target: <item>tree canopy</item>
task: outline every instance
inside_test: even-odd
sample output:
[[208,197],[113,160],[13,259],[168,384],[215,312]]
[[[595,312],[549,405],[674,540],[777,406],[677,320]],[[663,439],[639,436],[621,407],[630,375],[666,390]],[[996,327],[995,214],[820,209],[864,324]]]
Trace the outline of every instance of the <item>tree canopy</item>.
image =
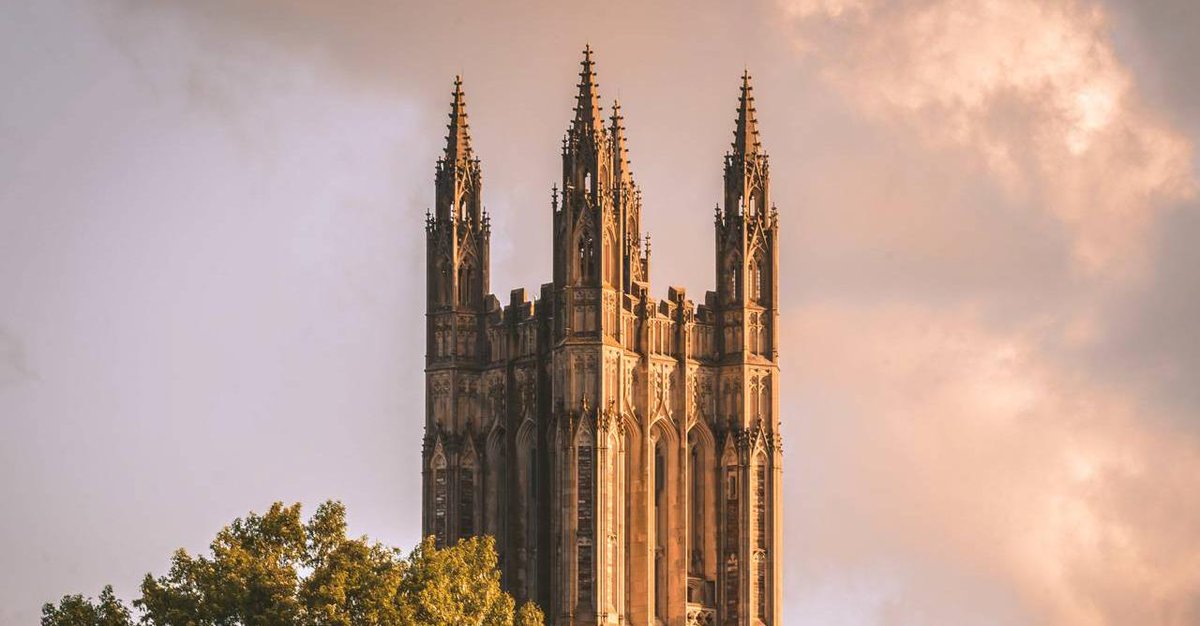
[[[541,626],[545,619],[536,605],[528,602],[517,611],[513,598],[502,590],[492,537],[470,538],[440,550],[430,536],[405,557],[399,550],[368,539],[347,537],[344,506],[333,501],[323,503],[306,523],[302,518],[300,505],[273,504],[265,514],[252,513],[223,528],[210,546],[210,555],[193,556],[181,549],[174,553],[168,573],[158,577],[147,574],[141,585],[141,597],[133,601],[140,623],[150,626],[360,626],[373,625],[442,626],[448,624],[471,626]],[[57,605],[44,604],[41,626],[133,626],[136,618],[107,585],[96,602],[80,595],[64,596]]]

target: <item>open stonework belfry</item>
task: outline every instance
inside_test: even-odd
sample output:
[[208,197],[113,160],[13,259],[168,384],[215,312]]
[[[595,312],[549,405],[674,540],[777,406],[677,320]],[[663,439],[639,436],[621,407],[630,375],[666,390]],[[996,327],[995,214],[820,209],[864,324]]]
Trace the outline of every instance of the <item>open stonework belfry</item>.
[[778,349],[778,215],[770,200],[768,159],[760,142],[749,74],[743,74],[732,148],[724,157],[725,194],[715,213],[715,287],[698,306],[679,288],[669,287],[665,301],[649,295],[650,242],[641,235],[641,195],[630,170],[621,108],[615,102],[607,119],[602,113],[591,49],[585,49],[573,118],[563,141],[561,193],[556,185],[548,211],[553,225],[553,278],[531,302],[523,289],[513,290],[506,306],[489,292],[489,217],[482,207],[481,165],[472,148],[461,80],[455,81],[446,149],[436,166],[434,211],[427,217],[427,304],[426,416],[423,458],[423,530],[445,544],[480,533],[495,536],[505,587],[519,600],[536,600],[552,625],[781,626],[781,467]]

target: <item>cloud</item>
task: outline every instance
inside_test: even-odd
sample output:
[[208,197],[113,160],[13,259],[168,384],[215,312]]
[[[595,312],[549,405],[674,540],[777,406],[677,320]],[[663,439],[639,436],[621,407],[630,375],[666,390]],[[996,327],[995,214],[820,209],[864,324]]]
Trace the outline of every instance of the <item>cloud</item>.
[[[803,355],[786,372],[798,412],[787,424],[808,458],[789,457],[790,492],[806,496],[788,515],[800,540],[788,545],[800,567],[789,572],[789,587],[809,594],[828,587],[847,589],[871,580],[874,591],[859,598],[876,609],[860,623],[1059,624],[1193,624],[1200,618],[1200,555],[1187,547],[1200,545],[1200,502],[1191,496],[1200,467],[1200,445],[1161,426],[1167,421],[1148,415],[1140,398],[1129,390],[1095,384],[1086,374],[1058,364],[1059,338],[1035,327],[998,333],[970,307],[954,311],[910,305],[874,306],[813,305],[795,314],[789,334]],[[811,596],[798,609],[807,617]]]
[[879,0],[784,0],[794,44],[849,101],[874,118],[912,128],[932,148],[962,153],[999,180],[1010,197],[1042,207],[1069,231],[1076,265],[1089,274],[1136,276],[1144,269],[1146,240],[1164,207],[1195,196],[1190,142],[1142,103],[1130,73],[1118,59],[1106,30],[1106,16],[1097,6],[1068,0],[1056,2],[973,0],[941,0],[890,2]]

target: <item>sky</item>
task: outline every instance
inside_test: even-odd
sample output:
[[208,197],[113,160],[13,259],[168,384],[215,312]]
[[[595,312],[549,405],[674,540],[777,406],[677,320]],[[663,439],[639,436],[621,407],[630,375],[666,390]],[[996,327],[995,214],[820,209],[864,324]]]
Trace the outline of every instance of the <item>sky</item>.
[[742,70],[750,70],[782,228],[781,253],[786,623],[823,626],[1200,624],[1200,173],[1194,148],[1200,139],[1200,5],[1184,0],[785,0],[762,2],[419,2],[284,0],[38,0],[0,6],[0,339],[0,625],[35,623],[41,603],[111,583],[128,600],[146,572],[165,573],[173,549],[203,550],[222,524],[273,502],[345,501],[352,530],[404,547],[419,540],[419,450],[423,417],[423,226],[455,74],[462,73],[492,226],[492,290],[500,296],[550,280],[550,198],[584,44],[595,48],[601,95],[622,100],[635,176],[644,191],[643,225],[653,236],[652,294],[681,284],[695,300],[714,285],[711,210],[719,198]]

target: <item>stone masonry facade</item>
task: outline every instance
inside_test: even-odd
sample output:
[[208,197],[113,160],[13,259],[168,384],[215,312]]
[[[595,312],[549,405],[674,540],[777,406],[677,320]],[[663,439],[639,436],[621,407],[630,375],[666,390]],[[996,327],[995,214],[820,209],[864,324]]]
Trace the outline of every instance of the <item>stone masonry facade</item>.
[[552,192],[553,277],[532,300],[523,289],[512,290],[506,306],[489,292],[489,215],[483,210],[481,165],[472,148],[461,80],[455,81],[446,148],[436,165],[434,210],[427,216],[427,331],[425,435],[422,449],[423,530],[444,545],[480,533],[495,536],[504,586],[519,600],[536,600],[552,625],[781,626],[781,452],[778,351],[778,214],[770,199],[768,158],[760,142],[750,76],[743,74],[732,146],[724,158],[724,195],[714,214],[716,287],[696,305],[681,288],[670,287],[663,301],[649,295],[650,240],[641,233],[641,195],[630,170],[621,107],[615,102],[608,117],[602,113],[591,49],[585,49],[573,117],[562,143],[562,179]]

